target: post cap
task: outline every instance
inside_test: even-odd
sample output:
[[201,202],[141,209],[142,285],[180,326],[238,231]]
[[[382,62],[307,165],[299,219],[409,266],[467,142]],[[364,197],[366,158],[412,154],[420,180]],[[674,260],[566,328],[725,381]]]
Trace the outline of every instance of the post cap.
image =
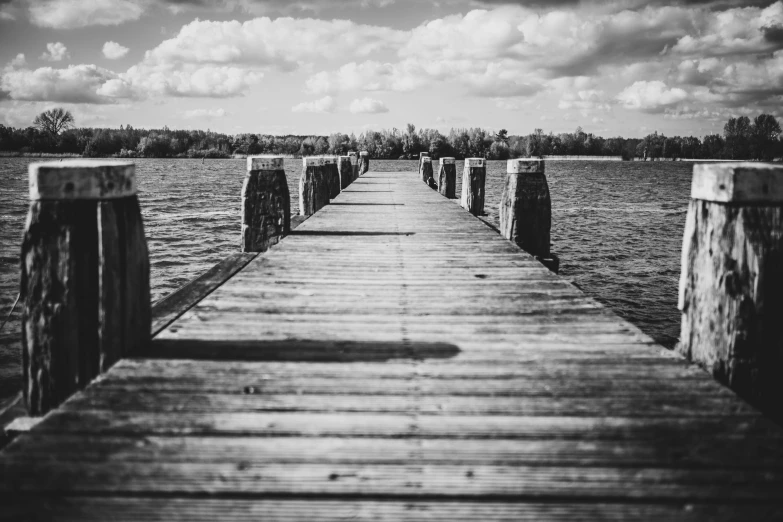
[[472,167],[483,167],[485,164],[485,159],[483,158],[466,158],[465,161],[465,166],[469,168]]
[[348,154],[348,156],[357,156],[357,152],[355,151],[349,151]]
[[444,157],[439,160],[440,165],[448,165],[455,164],[455,158],[451,157]]
[[420,158],[424,157],[428,157],[430,155],[429,152],[420,152],[419,155]]
[[127,161],[107,160],[98,161],[79,159],[54,162],[31,163],[28,168],[29,176],[29,192],[31,200],[97,200],[116,199],[136,195],[137,191],[135,175],[135,164]]
[[424,156],[420,158],[423,163],[430,163],[432,162],[432,158],[428,156]]
[[511,174],[522,173],[544,173],[545,169],[545,164],[544,160],[527,158],[518,158],[516,159],[511,159],[507,160],[507,173]]
[[324,165],[331,164],[336,164],[337,162],[337,157],[335,156],[324,156],[322,157],[324,164]]
[[707,163],[694,165],[691,192],[691,199],[727,203],[783,203],[783,167],[770,164],[743,162],[732,162],[730,163]]
[[367,156],[369,155],[368,151],[362,151],[358,154],[361,156]]
[[261,155],[257,156],[247,156],[247,171],[256,170],[279,170],[284,168],[284,159],[282,156],[270,155]]
[[307,157],[303,158],[303,165],[304,167],[315,166],[321,166],[325,163],[323,163],[323,158],[321,157]]

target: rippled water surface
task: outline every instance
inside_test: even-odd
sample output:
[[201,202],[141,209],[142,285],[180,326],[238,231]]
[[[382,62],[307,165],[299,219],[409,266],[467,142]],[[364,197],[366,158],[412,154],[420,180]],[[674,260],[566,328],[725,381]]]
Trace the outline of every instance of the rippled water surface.
[[[679,313],[676,308],[679,261],[692,164],[665,162],[661,163],[576,161],[548,162],[547,169],[553,208],[552,250],[561,257],[561,274],[668,347],[674,346],[679,332]],[[245,160],[141,160],[136,160],[141,203],[152,266],[151,280],[153,300],[160,299],[228,255],[239,250],[239,197],[245,165]],[[27,204],[27,166],[32,160],[24,158],[0,158],[0,311],[4,320],[18,292],[19,251]],[[0,399],[14,392],[20,387],[19,310],[0,334]],[[505,173],[505,161],[488,161],[487,212],[496,224]],[[298,182],[302,161],[292,159],[285,162],[292,199],[292,212],[298,209]],[[416,170],[416,161],[371,161],[371,169],[381,171]],[[458,193],[462,168],[458,161]]]

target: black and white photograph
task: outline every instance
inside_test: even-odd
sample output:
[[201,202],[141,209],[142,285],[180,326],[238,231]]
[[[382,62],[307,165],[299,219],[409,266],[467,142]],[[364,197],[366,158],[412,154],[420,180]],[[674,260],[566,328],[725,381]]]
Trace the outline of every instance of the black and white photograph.
[[0,0],[0,522],[308,522],[783,521],[783,0]]

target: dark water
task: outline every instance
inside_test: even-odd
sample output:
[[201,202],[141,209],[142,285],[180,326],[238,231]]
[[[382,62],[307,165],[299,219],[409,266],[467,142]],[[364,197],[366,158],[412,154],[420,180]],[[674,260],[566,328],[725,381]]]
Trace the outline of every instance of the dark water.
[[[553,250],[561,257],[561,274],[668,347],[676,342],[679,331],[679,312],[675,309],[683,228],[693,164],[666,162],[661,163],[577,161],[548,162],[547,171],[553,206]],[[138,160],[137,173],[144,222],[151,255],[153,301],[162,298],[229,254],[239,250],[239,197],[246,161],[240,160]],[[0,313],[4,320],[18,292],[19,250],[27,207],[27,166],[32,160],[24,158],[0,158]],[[0,400],[20,388],[19,317],[18,310],[0,334]],[[505,162],[489,161],[487,177],[487,210],[491,219],[498,222],[498,207],[505,175]],[[291,159],[285,165],[292,197],[292,212],[298,209],[298,182],[302,161]],[[416,161],[371,161],[371,168],[380,171],[416,170]],[[461,184],[461,166],[458,161],[458,191]]]

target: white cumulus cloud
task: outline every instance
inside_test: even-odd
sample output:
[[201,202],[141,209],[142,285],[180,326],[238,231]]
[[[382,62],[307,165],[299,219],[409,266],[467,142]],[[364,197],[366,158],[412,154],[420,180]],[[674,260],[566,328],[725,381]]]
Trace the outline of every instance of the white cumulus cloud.
[[0,90],[8,91],[10,99],[29,101],[43,101],[69,103],[112,103],[111,98],[98,92],[104,85],[117,77],[114,72],[92,65],[76,65],[63,69],[56,69],[49,67],[38,68],[34,70],[26,69],[5,69],[0,80]]
[[61,61],[65,58],[71,57],[65,45],[60,42],[54,43],[46,43],[47,51],[42,54],[39,58],[48,61]]
[[674,87],[670,88],[664,83],[660,81],[637,81],[627,87],[617,95],[617,99],[627,108],[649,112],[662,112],[665,108],[681,102],[687,98],[687,92],[683,89]]
[[102,50],[104,56],[109,59],[119,59],[125,56],[129,52],[129,48],[123,46],[113,41],[109,41],[104,43]]
[[216,109],[200,109],[188,110],[183,113],[183,117],[187,119],[212,119],[225,117],[227,114],[225,110],[221,108]]
[[355,99],[350,103],[349,111],[354,114],[361,113],[373,114],[390,112],[388,108],[383,101],[367,97],[360,99]]
[[118,25],[125,22],[139,19],[144,12],[146,2],[129,0],[93,0],[85,1],[63,0],[46,0],[32,3],[29,9],[31,22],[38,26],[56,29],[72,29],[95,25]]
[[310,102],[302,102],[292,107],[292,112],[297,112],[302,113],[306,112],[317,113],[326,113],[333,112],[336,108],[336,101],[330,96],[324,96],[326,97]]

